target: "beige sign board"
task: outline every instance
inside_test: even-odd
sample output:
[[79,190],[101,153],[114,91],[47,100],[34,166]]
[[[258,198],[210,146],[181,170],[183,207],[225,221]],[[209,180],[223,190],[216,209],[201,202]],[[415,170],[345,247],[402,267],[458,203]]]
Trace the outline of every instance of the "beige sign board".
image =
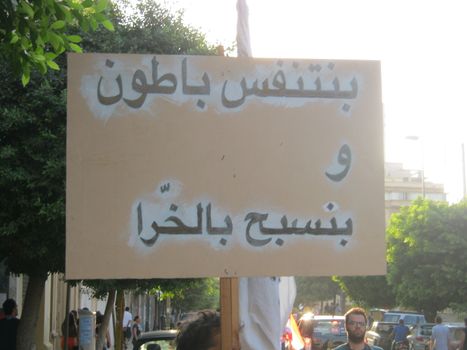
[[67,225],[66,277],[70,279],[298,275],[372,275],[385,273],[383,138],[380,63],[376,61],[264,59],[187,56],[92,54],[69,54],[68,60]]

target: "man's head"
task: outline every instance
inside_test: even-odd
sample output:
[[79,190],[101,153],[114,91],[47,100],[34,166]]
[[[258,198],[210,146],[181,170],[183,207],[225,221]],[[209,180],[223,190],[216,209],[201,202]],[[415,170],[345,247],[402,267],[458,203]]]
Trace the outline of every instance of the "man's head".
[[345,325],[348,337],[349,342],[356,343],[360,343],[364,341],[365,333],[366,333],[367,317],[365,311],[362,309],[357,307],[349,310],[345,315]]
[[435,321],[437,324],[441,324],[442,322],[442,318],[440,316],[436,316]]
[[216,311],[207,310],[198,312],[197,319],[181,324],[180,330],[176,340],[177,344],[177,350],[221,350],[220,333],[220,315]]
[[399,323],[400,325],[404,325],[404,320],[403,319],[399,319]]
[[125,311],[129,311],[129,307],[127,307],[129,306],[125,307]]
[[17,314],[17,305],[14,299],[9,299],[5,300],[2,306],[3,308],[4,314],[7,316],[16,316]]

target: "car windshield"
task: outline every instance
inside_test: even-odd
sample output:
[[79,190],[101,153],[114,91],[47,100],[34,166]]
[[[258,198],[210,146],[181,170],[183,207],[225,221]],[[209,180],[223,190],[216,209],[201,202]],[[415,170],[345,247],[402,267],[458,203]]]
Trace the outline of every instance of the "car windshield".
[[432,332],[432,325],[422,325],[421,327],[420,334],[424,336],[431,336]]
[[316,323],[315,322],[314,332],[317,334],[327,334],[340,335],[345,334],[344,321],[342,320],[318,320],[320,321],[315,321]]
[[383,321],[388,322],[392,322],[397,323],[399,321],[400,315],[394,314],[388,314],[386,313],[383,318]]

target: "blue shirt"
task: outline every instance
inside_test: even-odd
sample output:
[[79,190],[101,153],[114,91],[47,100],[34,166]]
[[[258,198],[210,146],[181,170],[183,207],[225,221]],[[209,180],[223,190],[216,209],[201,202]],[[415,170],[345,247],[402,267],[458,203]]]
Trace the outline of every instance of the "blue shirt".
[[404,325],[400,325],[399,323],[394,329],[394,339],[396,342],[405,341],[407,340],[407,335],[409,335],[410,331],[408,327]]

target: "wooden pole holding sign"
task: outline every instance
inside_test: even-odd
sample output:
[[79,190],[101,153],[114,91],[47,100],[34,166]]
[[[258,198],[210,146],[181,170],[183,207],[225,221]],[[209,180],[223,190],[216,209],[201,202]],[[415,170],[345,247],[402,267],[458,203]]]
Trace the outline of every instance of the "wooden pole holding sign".
[[239,307],[238,278],[220,278],[220,296],[221,318],[221,350],[235,350],[239,349]]

